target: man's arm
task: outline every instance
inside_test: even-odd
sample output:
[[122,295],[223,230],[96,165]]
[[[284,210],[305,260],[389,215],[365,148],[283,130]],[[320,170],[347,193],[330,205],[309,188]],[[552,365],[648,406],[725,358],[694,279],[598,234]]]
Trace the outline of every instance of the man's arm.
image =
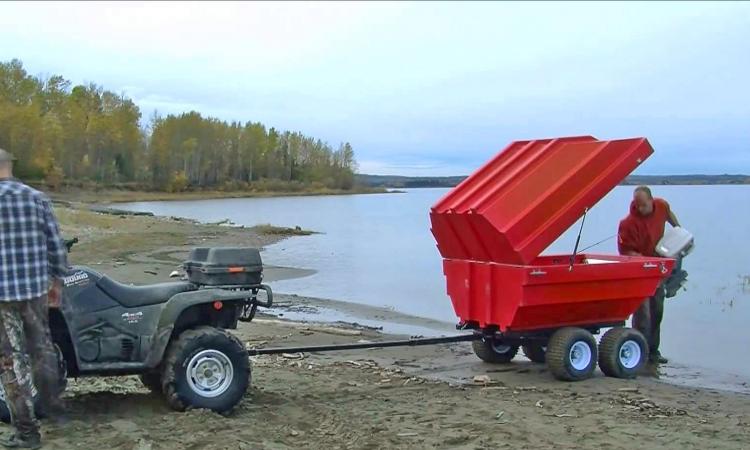
[[60,234],[59,226],[52,210],[51,204],[48,199],[44,199],[42,203],[44,222],[44,230],[46,237],[49,273],[51,277],[58,280],[64,277],[68,271],[67,252]]
[[676,216],[670,208],[668,211],[668,215],[667,220],[673,227],[680,227],[680,224]]
[[667,212],[667,218],[666,216],[667,221],[671,226],[675,227],[679,227],[680,225],[678,220],[671,208],[671,205],[665,200],[660,198],[655,200],[661,202],[665,208]]

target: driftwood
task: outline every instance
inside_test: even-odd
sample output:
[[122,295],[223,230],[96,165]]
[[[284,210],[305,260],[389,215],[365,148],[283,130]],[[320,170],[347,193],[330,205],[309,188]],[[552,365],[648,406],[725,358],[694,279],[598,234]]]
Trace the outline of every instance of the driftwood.
[[97,213],[113,215],[122,216],[149,216],[153,217],[154,213],[150,212],[132,211],[118,209],[105,207],[91,207],[90,210]]

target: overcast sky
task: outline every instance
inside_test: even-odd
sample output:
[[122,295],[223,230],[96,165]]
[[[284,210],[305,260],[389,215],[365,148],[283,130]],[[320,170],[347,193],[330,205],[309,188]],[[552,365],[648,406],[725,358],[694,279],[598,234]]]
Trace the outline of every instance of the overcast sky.
[[363,173],[422,175],[467,174],[512,140],[587,134],[603,139],[646,135],[657,151],[638,173],[750,173],[750,3],[373,3],[0,3],[0,60],[21,59],[30,73],[38,75],[60,74],[76,83],[92,81],[133,98],[147,119],[156,109],[160,114],[194,111],[228,120],[259,121],[283,130],[293,130],[324,139],[334,145],[346,140],[353,144]]

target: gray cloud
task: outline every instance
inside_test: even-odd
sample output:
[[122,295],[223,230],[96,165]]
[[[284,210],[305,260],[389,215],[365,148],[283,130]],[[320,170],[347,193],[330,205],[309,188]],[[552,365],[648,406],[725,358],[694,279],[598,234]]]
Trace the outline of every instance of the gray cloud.
[[657,152],[641,169],[642,173],[750,172],[750,57],[750,4],[744,3],[369,3],[281,4],[272,3],[0,3],[0,59],[19,57],[32,73],[61,73],[75,82],[94,81],[116,91],[126,91],[141,107],[145,118],[156,108],[162,113],[178,113],[192,109],[227,120],[260,121],[277,128],[299,130],[336,144],[345,140],[353,143],[363,170],[420,175],[467,173],[512,140],[588,133],[603,138],[647,136]]

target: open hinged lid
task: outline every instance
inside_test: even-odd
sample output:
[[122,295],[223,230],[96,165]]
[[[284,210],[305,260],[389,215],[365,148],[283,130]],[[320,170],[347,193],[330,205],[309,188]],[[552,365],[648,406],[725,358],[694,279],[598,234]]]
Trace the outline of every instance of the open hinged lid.
[[443,197],[431,210],[432,231],[442,256],[448,258],[490,261],[514,264],[528,264],[582,216],[586,208],[592,207],[654,152],[646,138],[601,141],[588,136],[514,142]]

